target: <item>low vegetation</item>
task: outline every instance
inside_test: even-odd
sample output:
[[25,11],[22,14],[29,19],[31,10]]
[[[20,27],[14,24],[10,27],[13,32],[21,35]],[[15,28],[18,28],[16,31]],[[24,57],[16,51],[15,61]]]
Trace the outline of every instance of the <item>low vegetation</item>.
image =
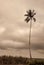
[[12,64],[17,65],[15,64],[22,65],[20,64],[27,65],[44,65],[44,59],[38,59],[34,58],[30,60],[31,59],[23,57],[19,57],[7,56],[0,56],[0,65],[3,64]]

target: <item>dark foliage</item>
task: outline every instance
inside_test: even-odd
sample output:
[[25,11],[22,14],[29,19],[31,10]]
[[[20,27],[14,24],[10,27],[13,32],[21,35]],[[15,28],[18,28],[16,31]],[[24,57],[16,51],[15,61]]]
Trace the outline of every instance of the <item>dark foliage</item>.
[[21,57],[17,57],[9,56],[3,56],[1,57],[0,58],[0,64],[25,64],[29,63],[28,58]]
[[34,59],[34,58],[30,60],[29,58],[19,57],[7,56],[0,56],[0,64],[17,64],[22,65],[20,64],[27,65],[44,65],[44,59]]
[[26,20],[27,24],[30,20],[34,20],[35,23],[36,19],[33,17],[36,15],[35,10],[31,11],[33,10],[26,11],[26,14],[23,16],[26,16],[25,22]]

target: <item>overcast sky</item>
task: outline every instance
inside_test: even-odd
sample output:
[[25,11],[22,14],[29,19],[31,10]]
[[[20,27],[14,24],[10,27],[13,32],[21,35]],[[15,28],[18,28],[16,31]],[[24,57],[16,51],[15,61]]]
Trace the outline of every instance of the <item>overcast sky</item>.
[[31,21],[33,22],[32,25],[32,29],[31,42],[32,56],[33,57],[44,58],[44,0],[0,0],[0,55],[7,55],[20,56],[24,56],[29,57],[29,50],[28,49],[29,45],[28,40],[29,42],[29,22],[28,24],[23,20],[25,19],[24,14],[25,14],[27,10],[32,9],[33,10],[34,9],[36,13],[35,19],[36,17],[36,22]]

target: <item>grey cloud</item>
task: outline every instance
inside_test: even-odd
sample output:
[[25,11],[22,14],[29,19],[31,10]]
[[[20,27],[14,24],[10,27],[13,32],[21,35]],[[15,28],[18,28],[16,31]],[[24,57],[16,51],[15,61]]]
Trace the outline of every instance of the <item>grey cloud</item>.
[[2,46],[0,46],[0,49],[2,50],[6,50],[8,49]]
[[15,49],[25,49],[26,48],[26,44],[22,42],[15,41],[9,40],[2,40],[4,41],[0,41],[0,49],[6,49],[10,48]]
[[[5,50],[9,48],[16,49],[29,49],[29,44],[27,44],[23,42],[16,41],[8,40],[3,40],[1,41],[0,42],[0,49],[4,49]],[[31,43],[31,49],[34,50],[44,50],[44,44],[42,43],[38,44],[40,43],[33,43],[35,44]]]
[[38,44],[40,43],[36,43],[31,45],[32,49],[37,50],[44,50],[44,44],[42,43]]

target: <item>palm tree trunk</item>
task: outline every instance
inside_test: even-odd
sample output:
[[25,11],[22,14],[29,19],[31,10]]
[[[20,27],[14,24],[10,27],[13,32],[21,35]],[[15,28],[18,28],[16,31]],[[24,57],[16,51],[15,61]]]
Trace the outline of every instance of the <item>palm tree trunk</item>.
[[31,30],[32,24],[32,20],[30,20],[30,26],[29,37],[29,51],[30,59],[32,59],[31,50]]

